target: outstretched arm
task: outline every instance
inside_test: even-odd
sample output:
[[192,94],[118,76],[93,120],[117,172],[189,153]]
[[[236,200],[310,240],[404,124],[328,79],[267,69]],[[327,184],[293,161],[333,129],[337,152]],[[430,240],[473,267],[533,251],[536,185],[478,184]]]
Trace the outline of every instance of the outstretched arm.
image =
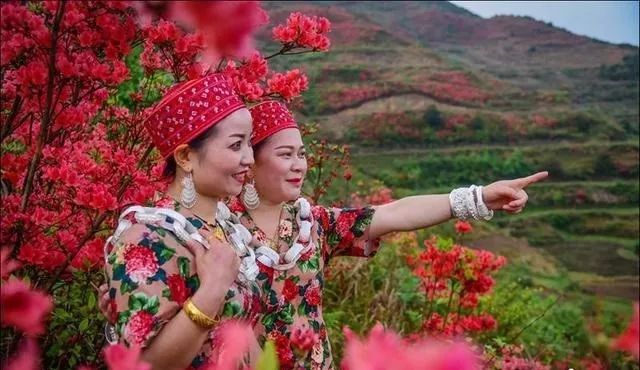
[[[391,232],[415,230],[432,226],[449,220],[452,216],[452,212],[449,199],[449,194],[437,194],[433,195],[426,195],[406,197],[390,203],[376,207],[370,228],[370,238],[376,238]],[[508,213],[520,213],[525,206],[529,197],[524,189],[528,186],[544,179],[548,176],[548,172],[544,171],[529,176],[512,180],[503,180],[492,183],[482,188],[482,198],[488,209],[497,211],[502,210]]]

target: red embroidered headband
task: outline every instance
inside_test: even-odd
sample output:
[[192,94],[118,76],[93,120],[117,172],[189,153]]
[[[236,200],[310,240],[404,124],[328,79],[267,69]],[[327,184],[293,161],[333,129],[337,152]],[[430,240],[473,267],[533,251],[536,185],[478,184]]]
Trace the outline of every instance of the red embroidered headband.
[[284,129],[291,128],[298,128],[297,124],[292,114],[287,108],[285,104],[281,102],[273,100],[269,100],[256,105],[249,109],[253,120],[253,129],[251,139],[251,144],[255,145],[261,142],[267,138]]
[[169,157],[178,146],[189,142],[210,128],[235,111],[245,107],[243,101],[234,91],[223,74],[217,73],[207,75],[201,78],[180,83],[171,88],[165,97],[158,103],[145,121],[144,126],[151,136],[152,140],[159,150],[163,158]]

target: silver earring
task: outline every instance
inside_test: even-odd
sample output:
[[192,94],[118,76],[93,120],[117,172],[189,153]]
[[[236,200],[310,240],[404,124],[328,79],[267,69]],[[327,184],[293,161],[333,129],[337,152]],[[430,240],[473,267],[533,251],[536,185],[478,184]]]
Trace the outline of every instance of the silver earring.
[[181,194],[181,203],[184,207],[189,209],[193,207],[197,201],[197,195],[191,173],[190,171],[182,180],[182,184],[183,188]]
[[243,203],[247,209],[254,210],[259,206],[260,202],[259,196],[257,191],[253,183],[249,183],[244,186],[243,198],[242,196]]

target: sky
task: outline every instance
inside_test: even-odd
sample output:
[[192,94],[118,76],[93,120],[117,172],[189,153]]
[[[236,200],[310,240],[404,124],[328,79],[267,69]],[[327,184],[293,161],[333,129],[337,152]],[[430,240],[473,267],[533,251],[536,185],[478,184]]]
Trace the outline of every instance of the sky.
[[639,46],[639,1],[633,1],[450,1],[451,3],[464,8],[484,18],[490,18],[496,15],[513,15],[528,16],[546,22],[551,22],[555,26],[566,29],[575,34],[587,36],[604,41],[618,44],[623,43]]

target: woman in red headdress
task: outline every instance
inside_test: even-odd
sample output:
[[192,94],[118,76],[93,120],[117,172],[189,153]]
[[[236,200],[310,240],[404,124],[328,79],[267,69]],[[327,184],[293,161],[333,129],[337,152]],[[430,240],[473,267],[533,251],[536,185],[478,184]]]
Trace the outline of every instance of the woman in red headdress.
[[240,193],[247,171],[254,161],[250,144],[251,116],[241,99],[235,94],[222,74],[211,74],[176,86],[156,105],[145,123],[145,127],[162,156],[167,160],[165,175],[172,178],[167,193],[157,196],[153,207],[134,206],[127,209],[120,216],[118,227],[105,245],[106,271],[108,280],[109,310],[115,323],[112,341],[118,340],[128,345],[143,347],[142,358],[156,369],[200,368],[216,355],[216,335],[220,318],[233,318],[255,322],[259,311],[260,291],[255,281],[258,270],[253,251],[246,246],[251,237],[246,229],[237,226],[237,222],[220,199]]
[[260,270],[257,280],[262,290],[263,308],[261,319],[255,330],[260,342],[270,339],[276,343],[281,369],[333,369],[331,350],[322,313],[322,291],[324,279],[324,268],[331,258],[338,256],[372,257],[379,248],[379,237],[391,232],[414,230],[438,224],[453,218],[490,220],[495,209],[512,213],[520,212],[528,199],[524,187],[546,177],[546,172],[515,180],[499,181],[484,187],[474,186],[456,189],[449,194],[428,195],[409,197],[381,206],[343,209],[312,206],[300,195],[307,168],[304,145],[295,120],[284,104],[276,101],[267,101],[250,108],[253,119],[252,143],[256,162],[252,167],[253,182],[246,184],[240,199],[231,202],[230,206],[253,236],[251,244],[256,253]]

